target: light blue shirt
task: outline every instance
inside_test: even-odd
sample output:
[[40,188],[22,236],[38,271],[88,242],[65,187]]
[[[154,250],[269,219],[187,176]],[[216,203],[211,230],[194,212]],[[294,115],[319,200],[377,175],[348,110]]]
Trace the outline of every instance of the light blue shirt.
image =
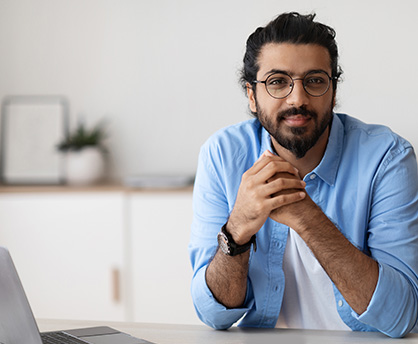
[[[323,159],[317,167],[304,177],[308,194],[352,244],[379,263],[379,277],[377,285],[367,310],[359,316],[353,311],[334,285],[334,293],[340,318],[354,331],[380,331],[392,337],[403,336],[414,328],[417,322],[418,300],[418,184],[417,162],[412,146],[385,126],[369,125],[344,114],[334,114],[329,140]],[[289,228],[269,218],[257,234],[257,252],[251,252],[250,258],[246,300],[243,308],[228,309],[216,301],[206,284],[205,275],[206,269],[217,248],[217,234],[232,211],[243,173],[250,168],[265,150],[272,150],[270,136],[255,118],[223,129],[214,134],[201,148],[195,183],[193,204],[194,212],[189,251],[194,274],[191,289],[193,301],[198,315],[202,321],[216,329],[226,329],[242,318],[238,326],[247,327],[275,327],[280,312],[285,285],[282,264]]]

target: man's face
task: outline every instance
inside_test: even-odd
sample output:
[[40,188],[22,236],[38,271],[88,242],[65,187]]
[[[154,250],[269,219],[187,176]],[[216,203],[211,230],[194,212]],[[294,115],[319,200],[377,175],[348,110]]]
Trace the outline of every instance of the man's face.
[[[251,111],[257,112],[258,119],[271,136],[274,144],[276,143],[290,151],[298,159],[304,157],[308,150],[316,144],[320,138],[328,135],[334,102],[334,93],[331,85],[327,92],[319,97],[313,97],[304,90],[302,80],[296,80],[294,84],[293,91],[284,99],[275,99],[268,94],[264,84],[257,84],[256,89],[248,88],[248,94]],[[330,57],[327,49],[319,45],[307,44],[272,43],[265,45],[262,49],[258,60],[259,68],[257,75],[257,80],[263,81],[275,71],[284,71],[294,79],[303,78],[308,72],[322,70],[331,75]]]

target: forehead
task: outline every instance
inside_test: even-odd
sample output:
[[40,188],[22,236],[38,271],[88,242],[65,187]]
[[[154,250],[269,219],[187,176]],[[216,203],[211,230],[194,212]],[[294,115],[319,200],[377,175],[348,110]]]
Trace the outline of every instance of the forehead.
[[302,44],[280,43],[269,43],[262,47],[258,60],[259,70],[257,74],[258,79],[268,75],[273,71],[279,70],[288,72],[291,76],[302,76],[312,70],[323,70],[331,74],[331,62],[328,50],[322,46],[314,44]]

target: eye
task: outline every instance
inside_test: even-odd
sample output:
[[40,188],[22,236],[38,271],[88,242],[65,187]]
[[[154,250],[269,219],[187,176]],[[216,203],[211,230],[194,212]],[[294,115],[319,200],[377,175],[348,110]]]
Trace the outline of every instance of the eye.
[[291,85],[291,80],[288,76],[279,74],[276,74],[269,77],[266,83],[268,87],[275,88],[282,88],[287,87],[290,83]]
[[309,77],[305,79],[305,84],[308,85],[319,85],[327,83],[327,82],[324,77],[320,76],[309,76]]
[[269,86],[270,85],[280,85],[288,83],[288,81],[286,79],[282,78],[273,78],[268,81]]

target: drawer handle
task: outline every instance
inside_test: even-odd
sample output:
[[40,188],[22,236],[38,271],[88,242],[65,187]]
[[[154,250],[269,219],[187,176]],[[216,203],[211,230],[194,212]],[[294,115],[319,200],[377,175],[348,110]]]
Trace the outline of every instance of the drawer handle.
[[111,273],[112,275],[112,298],[115,303],[119,303],[121,300],[121,296],[120,289],[121,291],[120,284],[120,270],[117,268],[113,268]]

